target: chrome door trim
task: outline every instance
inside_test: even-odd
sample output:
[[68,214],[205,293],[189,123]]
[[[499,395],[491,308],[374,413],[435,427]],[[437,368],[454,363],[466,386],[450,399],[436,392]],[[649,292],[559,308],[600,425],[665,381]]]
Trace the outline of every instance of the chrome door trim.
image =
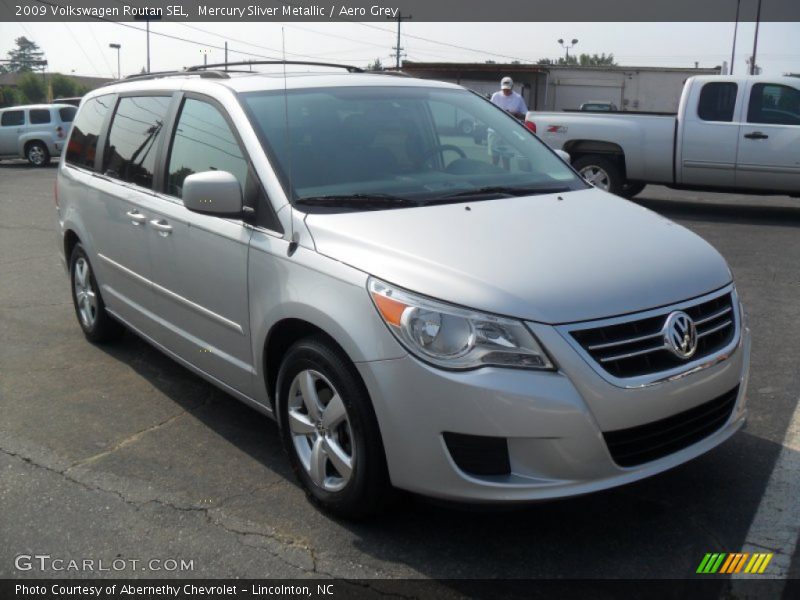
[[169,298],[230,329],[242,335],[246,335],[241,325],[222,316],[162,286],[122,265],[98,252],[98,257],[111,266],[117,269],[123,273],[149,286],[154,290]]

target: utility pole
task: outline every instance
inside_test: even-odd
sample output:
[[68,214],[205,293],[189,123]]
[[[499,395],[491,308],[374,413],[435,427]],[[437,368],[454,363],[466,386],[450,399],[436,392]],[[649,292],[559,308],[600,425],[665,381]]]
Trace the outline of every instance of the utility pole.
[[121,79],[121,72],[120,53],[121,45],[117,43],[111,43],[110,42],[109,47],[117,50],[118,66],[118,79]]
[[146,22],[147,38],[147,73],[149,74],[151,69],[150,68],[150,28],[149,24],[150,22],[149,18]]
[[[411,15],[404,16],[399,11],[396,18],[397,22],[397,44],[395,48],[396,52],[396,67],[399,71],[400,68],[401,54],[402,49],[401,46],[401,25],[402,21],[411,19],[414,17]],[[391,17],[387,17],[387,19],[392,19]]]
[[757,10],[755,31],[753,48],[752,59],[750,65],[750,75],[756,75],[756,64],[757,44],[759,28],[760,20],[761,0],[758,0],[758,5]]
[[737,0],[737,5],[735,21],[735,25],[733,39],[731,59],[730,75],[733,75],[734,64],[735,60],[735,55],[736,43],[738,28],[739,13],[740,9],[740,4],[741,0]]

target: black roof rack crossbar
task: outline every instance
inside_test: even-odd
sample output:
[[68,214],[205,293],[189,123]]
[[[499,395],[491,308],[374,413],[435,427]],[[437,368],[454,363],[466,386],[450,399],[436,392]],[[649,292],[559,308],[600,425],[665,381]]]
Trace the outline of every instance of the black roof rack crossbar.
[[214,69],[225,68],[233,66],[273,65],[296,65],[326,67],[339,68],[344,69],[351,73],[361,73],[365,71],[362,68],[350,65],[320,62],[294,61],[275,60],[273,61],[245,61],[237,62],[217,63],[205,65],[197,65],[186,68],[186,71],[193,72],[204,71],[208,69]]
[[127,76],[121,80],[114,80],[104,85],[113,85],[122,81],[139,81],[170,77],[176,77],[192,75],[198,75],[203,78],[230,79],[229,75],[221,71],[190,72],[186,70],[168,71],[154,72],[143,74],[135,74]]

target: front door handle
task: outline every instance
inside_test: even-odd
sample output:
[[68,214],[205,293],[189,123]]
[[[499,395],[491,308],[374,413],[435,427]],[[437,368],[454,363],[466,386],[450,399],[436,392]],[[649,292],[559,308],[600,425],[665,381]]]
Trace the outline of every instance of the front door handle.
[[147,220],[146,216],[135,209],[127,211],[126,216],[130,218],[132,224],[136,226],[140,226],[144,224]]
[[172,226],[166,221],[162,219],[154,219],[150,221],[150,225],[157,230],[160,236],[165,237],[169,235],[172,231]]
[[759,131],[754,132],[744,135],[744,138],[751,139],[768,139],[769,136]]

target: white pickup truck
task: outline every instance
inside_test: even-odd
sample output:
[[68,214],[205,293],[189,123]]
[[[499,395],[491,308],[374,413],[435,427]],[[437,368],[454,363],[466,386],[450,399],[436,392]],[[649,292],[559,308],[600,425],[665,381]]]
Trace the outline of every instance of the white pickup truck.
[[640,192],[647,183],[663,184],[673,188],[744,192],[748,193],[800,195],[800,77],[773,77],[697,76],[686,80],[677,114],[621,112],[527,112],[526,125],[551,147],[569,152],[573,165],[590,183],[616,194],[631,197]]

